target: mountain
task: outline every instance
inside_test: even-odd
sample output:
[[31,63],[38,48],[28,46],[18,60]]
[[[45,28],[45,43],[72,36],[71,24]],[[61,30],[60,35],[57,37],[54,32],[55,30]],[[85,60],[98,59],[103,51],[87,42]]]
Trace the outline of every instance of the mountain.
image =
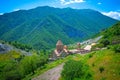
[[103,38],[101,40],[102,44],[103,42],[106,43],[107,42],[112,45],[113,44],[120,44],[120,22],[119,22],[115,24],[109,28],[101,32],[99,35],[103,35]]
[[109,49],[111,45],[113,48],[114,49],[116,49],[114,50],[120,52],[120,21],[110,27],[102,31],[95,36],[95,37],[102,36],[102,37],[103,38],[99,39],[98,44],[95,45],[91,48],[94,50],[99,49],[97,48],[102,48],[107,47]]
[[89,9],[80,9],[62,8],[56,8],[45,6],[41,7],[38,7],[33,9],[27,10],[21,10],[9,13],[5,13],[4,15],[0,15],[0,39],[8,41],[16,41],[27,44],[31,45],[35,48],[37,49],[41,49],[45,48],[46,49],[50,48],[55,47],[55,43],[60,39],[66,44],[72,43],[78,41],[80,41],[91,36],[106,28],[107,28],[117,22],[117,20],[111,18],[103,15],[97,11],[96,11]]

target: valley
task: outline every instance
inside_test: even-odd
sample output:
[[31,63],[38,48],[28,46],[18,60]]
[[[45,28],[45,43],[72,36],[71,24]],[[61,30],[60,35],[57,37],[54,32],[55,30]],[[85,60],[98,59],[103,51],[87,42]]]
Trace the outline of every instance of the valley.
[[27,10],[20,10],[0,15],[0,80],[119,80],[120,78],[120,25],[120,21],[109,17],[104,15],[97,11],[90,9],[83,9],[61,8],[57,8],[46,6],[39,7]]

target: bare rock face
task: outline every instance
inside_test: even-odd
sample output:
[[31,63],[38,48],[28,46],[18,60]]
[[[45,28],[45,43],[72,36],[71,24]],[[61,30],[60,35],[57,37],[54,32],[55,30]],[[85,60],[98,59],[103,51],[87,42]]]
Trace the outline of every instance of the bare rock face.
[[1,44],[0,42],[0,53],[5,53],[11,50],[12,48],[9,46],[5,44]]

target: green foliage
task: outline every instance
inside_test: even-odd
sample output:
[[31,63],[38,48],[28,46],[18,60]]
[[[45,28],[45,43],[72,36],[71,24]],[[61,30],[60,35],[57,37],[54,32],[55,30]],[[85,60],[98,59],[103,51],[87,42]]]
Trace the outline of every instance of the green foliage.
[[99,70],[101,74],[104,70],[104,67],[100,67]]
[[89,69],[87,65],[84,64],[80,61],[78,61],[70,60],[66,62],[63,68],[63,70],[61,74],[63,79],[66,80],[79,80],[77,79],[81,80],[85,79],[83,80],[89,80],[87,79],[91,80],[92,75],[88,72]]
[[113,46],[113,50],[117,53],[119,53],[120,51],[120,44]]
[[[103,36],[103,38],[99,40],[100,43],[92,47],[93,50],[96,48],[103,48],[103,47],[107,47],[110,48],[109,45],[120,44],[120,22],[119,22],[110,27],[111,27],[103,31],[101,33],[98,34],[100,36],[101,35]],[[114,51],[115,51],[115,48]],[[118,48],[118,49],[120,49]],[[116,48],[117,49],[117,48]],[[118,51],[119,51],[119,50]]]
[[99,80],[105,80],[107,79],[103,77]]
[[115,24],[111,27],[100,33],[102,36],[103,34],[103,37],[101,41],[102,44],[103,42],[104,46],[111,44],[119,44],[120,42],[120,22],[119,22]]
[[[33,48],[40,49],[50,49],[54,47],[55,47],[55,43],[60,39],[66,44],[72,43],[78,41],[80,41],[89,37],[95,34],[101,30],[110,26],[114,24],[114,23],[118,21],[105,16],[98,12],[93,10],[87,9],[80,10],[70,9],[65,8],[65,9],[54,8],[52,7],[45,6],[43,7],[39,7],[34,9],[28,10],[22,10],[10,13],[6,13],[6,14],[0,16],[0,39],[2,39],[8,41],[18,41],[18,42],[31,45]],[[25,45],[21,45],[18,43],[12,43],[20,49],[29,50]],[[118,34],[120,33],[116,33],[114,34]],[[88,15],[91,14],[91,16]]]
[[14,51],[16,50],[12,50],[8,52],[3,54],[0,54],[0,61],[13,60],[18,60],[22,57],[21,56],[20,52]]
[[11,60],[7,61],[0,61],[0,76],[1,80],[11,80],[9,79],[14,80],[20,80],[20,76],[21,77],[17,68],[18,68],[18,64],[14,61]]
[[91,54],[90,53],[89,58],[92,58],[93,56],[93,54]]
[[34,55],[32,56],[27,56],[23,59],[21,60],[20,65],[20,71],[23,76],[27,75],[31,73],[34,74],[36,69],[39,67],[45,66],[43,65],[47,63],[47,58],[43,56]]
[[9,44],[14,46],[19,49],[26,50],[24,51],[29,51],[33,49],[30,45],[20,43],[16,41],[12,42],[9,42]]
[[105,47],[110,44],[109,40],[105,39],[100,42],[100,43],[104,45],[104,47]]
[[20,53],[19,53],[15,51],[11,51],[11,52],[5,54],[1,54],[0,57],[0,79],[3,80],[20,80],[25,77],[25,76],[30,74],[30,75],[34,74],[36,69],[39,68],[45,67],[43,66],[48,62],[48,58],[47,55],[42,55],[45,53],[42,53],[38,55],[35,53],[33,54],[35,55],[31,55],[23,57],[20,56]]
[[92,45],[92,50],[96,50],[98,48],[103,48],[104,46],[105,45],[98,43],[100,44],[97,44],[93,46]]

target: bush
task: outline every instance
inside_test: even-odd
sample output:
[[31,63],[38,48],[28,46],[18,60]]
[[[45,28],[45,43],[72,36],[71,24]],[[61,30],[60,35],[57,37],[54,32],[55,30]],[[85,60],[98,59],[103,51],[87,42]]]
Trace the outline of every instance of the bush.
[[91,54],[90,53],[89,58],[92,58],[93,56],[93,54]]
[[93,62],[92,64],[93,68],[95,65]]
[[117,53],[119,53],[120,51],[120,44],[116,45],[113,47],[113,50]]
[[36,69],[39,67],[45,66],[44,65],[46,62],[47,64],[47,58],[43,56],[35,55],[31,55],[33,56],[27,56],[22,59],[20,63],[20,72],[24,78],[24,75],[27,75],[31,73],[34,74]]
[[91,80],[92,76],[89,72],[88,70],[89,70],[88,66],[84,64],[80,61],[79,61],[70,60],[66,62],[63,68],[63,70],[61,74],[61,75],[63,79],[64,80],[78,80],[82,79],[87,80]]
[[110,44],[110,41],[106,39],[104,39],[99,43],[102,43],[104,46],[105,47]]
[[20,60],[15,60],[18,59],[18,56],[17,59],[16,57],[16,52],[14,55],[13,52],[10,56],[10,57],[15,56],[16,59],[11,58],[6,60],[1,60],[0,63],[0,80],[20,80],[26,76],[26,75],[31,74],[31,75],[34,74],[36,69],[39,68],[44,68],[44,64],[47,63],[48,58],[46,57],[48,56],[40,55],[36,55],[36,54],[28,56],[23,57],[22,56]]
[[98,48],[103,48],[105,46],[101,43],[97,44],[93,46],[92,45],[92,50],[96,50]]
[[100,67],[99,70],[101,74],[104,70],[104,67]]

